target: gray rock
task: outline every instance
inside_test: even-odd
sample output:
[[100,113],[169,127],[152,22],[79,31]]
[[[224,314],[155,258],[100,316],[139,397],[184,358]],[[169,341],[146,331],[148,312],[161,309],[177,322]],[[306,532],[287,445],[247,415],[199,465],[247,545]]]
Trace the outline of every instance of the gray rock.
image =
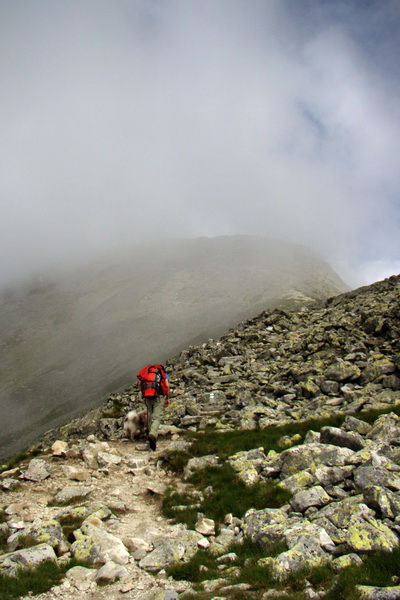
[[282,476],[289,476],[297,472],[312,467],[316,468],[323,465],[328,466],[340,466],[345,465],[354,452],[347,448],[342,448],[337,446],[325,444],[311,443],[313,444],[305,444],[291,448],[282,452],[279,459],[280,460]]
[[211,535],[215,536],[215,521],[204,517],[200,517],[197,522],[195,526],[195,530],[199,533],[204,536],[211,536]]
[[327,368],[325,372],[325,376],[328,380],[332,380],[338,382],[343,382],[349,380],[355,380],[359,378],[361,374],[361,370],[355,365],[349,362],[345,361],[341,361],[334,364]]
[[125,579],[128,575],[128,570],[123,566],[112,561],[109,561],[98,570],[96,574],[95,579],[96,583],[101,585],[110,584],[118,580]]
[[120,464],[122,460],[120,456],[107,452],[98,452],[96,456],[98,464],[100,468],[105,468],[107,469]]
[[359,433],[345,431],[342,429],[330,426],[321,428],[320,437],[320,443],[327,444],[331,444],[356,451],[361,450],[365,446],[365,442],[362,437]]
[[290,504],[296,512],[303,512],[310,507],[321,507],[326,505],[330,503],[332,499],[325,491],[321,486],[315,486],[307,490],[296,493],[294,497],[290,500]]
[[45,461],[41,459],[32,459],[29,464],[28,469],[21,474],[21,478],[35,482],[44,480],[51,476],[52,468],[50,464]]
[[89,590],[97,572],[95,569],[90,569],[85,567],[79,566],[75,566],[68,570],[66,574],[66,579],[78,590],[83,592]]
[[43,562],[50,560],[56,561],[57,559],[55,552],[51,546],[43,543],[33,547],[20,550],[0,556],[0,574],[10,576],[16,575],[19,568],[31,568],[38,565]]
[[359,490],[363,490],[368,487],[374,486],[378,486],[396,491],[400,491],[400,474],[393,473],[382,467],[365,466],[360,466],[355,470],[354,479],[355,484]]
[[119,538],[96,526],[90,523],[83,524],[81,529],[74,532],[76,540],[71,546],[71,553],[79,560],[85,560],[92,564],[99,562],[103,564],[112,561],[120,565],[127,564],[129,560],[129,553],[126,547]]
[[400,586],[383,587],[375,587],[371,586],[357,585],[355,589],[357,596],[360,600],[400,600]]
[[12,478],[6,478],[1,481],[0,482],[0,489],[4,491],[12,491],[16,489],[20,484],[21,483],[17,480]]
[[208,456],[197,457],[191,458],[188,462],[185,468],[184,475],[185,478],[188,478],[194,471],[203,469],[208,466],[216,466],[220,465],[218,456],[214,455],[206,455]]
[[77,486],[68,486],[56,493],[53,499],[54,504],[60,506],[72,503],[82,499],[86,498],[90,495],[92,491],[91,487],[81,485],[81,486],[75,485]]

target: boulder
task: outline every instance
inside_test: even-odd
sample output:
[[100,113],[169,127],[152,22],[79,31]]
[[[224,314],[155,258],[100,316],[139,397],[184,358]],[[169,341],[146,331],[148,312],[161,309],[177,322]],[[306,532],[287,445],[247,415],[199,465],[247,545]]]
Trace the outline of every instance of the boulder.
[[127,548],[119,538],[109,533],[103,529],[90,523],[86,523],[78,530],[74,532],[76,541],[72,543],[70,550],[73,556],[80,560],[86,561],[90,564],[95,564],[97,563],[104,564],[110,560],[120,565],[127,564],[130,556]]
[[349,432],[339,428],[327,426],[321,429],[320,434],[320,443],[325,444],[331,444],[356,451],[361,450],[365,446],[365,442],[361,435],[355,432]]
[[330,503],[332,499],[325,491],[321,486],[315,486],[306,490],[297,492],[290,501],[291,508],[297,512],[305,512],[308,508],[313,507],[317,507],[319,508],[326,505]]
[[343,448],[329,444],[311,443],[293,447],[282,452],[279,458],[281,469],[281,473],[283,477],[287,477],[300,471],[309,468],[315,469],[323,465],[328,466],[341,466],[346,464],[349,459],[353,454],[353,451],[347,448]]
[[352,381],[357,380],[361,374],[361,370],[354,364],[347,361],[340,361],[329,366],[325,371],[324,375],[327,380],[332,380],[337,382]]
[[88,497],[92,493],[92,488],[87,486],[77,486],[68,486],[56,493],[53,499],[53,503],[58,506],[60,506],[73,503]]
[[374,551],[385,551],[390,552],[399,546],[399,538],[389,527],[373,517],[369,516],[367,521],[365,518],[361,519],[353,516],[350,520],[348,527],[345,533],[345,541],[350,550],[354,552],[362,553]]
[[3,555],[0,556],[0,574],[3,575],[12,576],[16,575],[19,568],[31,568],[49,560],[57,561],[57,558],[53,548],[49,545],[44,543],[32,547],[20,550]]
[[20,477],[24,479],[36,482],[44,480],[51,476],[52,470],[51,465],[47,462],[41,459],[32,459],[30,462],[26,471],[23,471]]

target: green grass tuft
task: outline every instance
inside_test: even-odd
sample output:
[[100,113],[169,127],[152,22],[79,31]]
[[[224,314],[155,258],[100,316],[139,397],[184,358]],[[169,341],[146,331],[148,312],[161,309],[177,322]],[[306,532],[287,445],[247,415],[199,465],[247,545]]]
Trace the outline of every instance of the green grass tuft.
[[21,462],[34,458],[40,454],[41,450],[35,447],[30,449],[29,451],[24,452],[20,452],[16,454],[5,464],[0,467],[0,473],[10,470],[19,466]]
[[28,594],[35,595],[45,592],[55,585],[59,584],[67,570],[78,564],[82,564],[73,560],[61,566],[54,561],[47,561],[34,568],[20,568],[17,576],[12,577],[0,574],[0,596],[1,600],[12,600]]
[[[291,494],[285,490],[277,487],[275,481],[267,481],[248,486],[239,479],[230,465],[224,464],[219,467],[208,466],[204,469],[196,471],[187,481],[192,485],[203,492],[203,500],[193,496],[190,492],[178,494],[172,489],[168,490],[163,499],[163,513],[167,518],[186,523],[189,528],[193,528],[197,519],[197,513],[201,512],[218,523],[222,523],[227,513],[231,513],[235,516],[241,518],[249,508],[261,509],[266,507],[275,508],[282,506],[290,499]],[[187,506],[186,510],[175,510],[176,506]],[[213,490],[206,493],[207,488]]]

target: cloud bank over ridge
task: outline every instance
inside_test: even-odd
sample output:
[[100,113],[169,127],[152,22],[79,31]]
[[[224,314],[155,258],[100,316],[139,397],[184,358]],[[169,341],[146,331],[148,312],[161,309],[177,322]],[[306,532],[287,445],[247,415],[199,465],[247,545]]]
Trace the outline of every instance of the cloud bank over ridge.
[[142,239],[247,234],[267,235],[313,246],[324,256],[351,285],[366,283],[400,271],[399,210],[400,73],[398,67],[400,44],[400,3],[396,0],[365,1],[265,0],[82,0],[74,4],[66,0],[4,1],[0,7],[1,118],[3,122],[0,149],[0,197],[2,217],[0,227],[0,286],[49,265],[77,260]]

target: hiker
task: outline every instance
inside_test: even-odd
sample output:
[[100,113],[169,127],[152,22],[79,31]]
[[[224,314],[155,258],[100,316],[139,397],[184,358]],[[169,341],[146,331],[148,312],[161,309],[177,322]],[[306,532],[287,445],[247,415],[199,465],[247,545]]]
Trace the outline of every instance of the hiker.
[[167,374],[164,367],[158,363],[154,365],[148,365],[142,368],[137,375],[139,381],[138,385],[147,408],[148,420],[148,442],[151,450],[156,450],[158,429],[164,412],[164,407],[168,406],[170,402],[170,388]]

